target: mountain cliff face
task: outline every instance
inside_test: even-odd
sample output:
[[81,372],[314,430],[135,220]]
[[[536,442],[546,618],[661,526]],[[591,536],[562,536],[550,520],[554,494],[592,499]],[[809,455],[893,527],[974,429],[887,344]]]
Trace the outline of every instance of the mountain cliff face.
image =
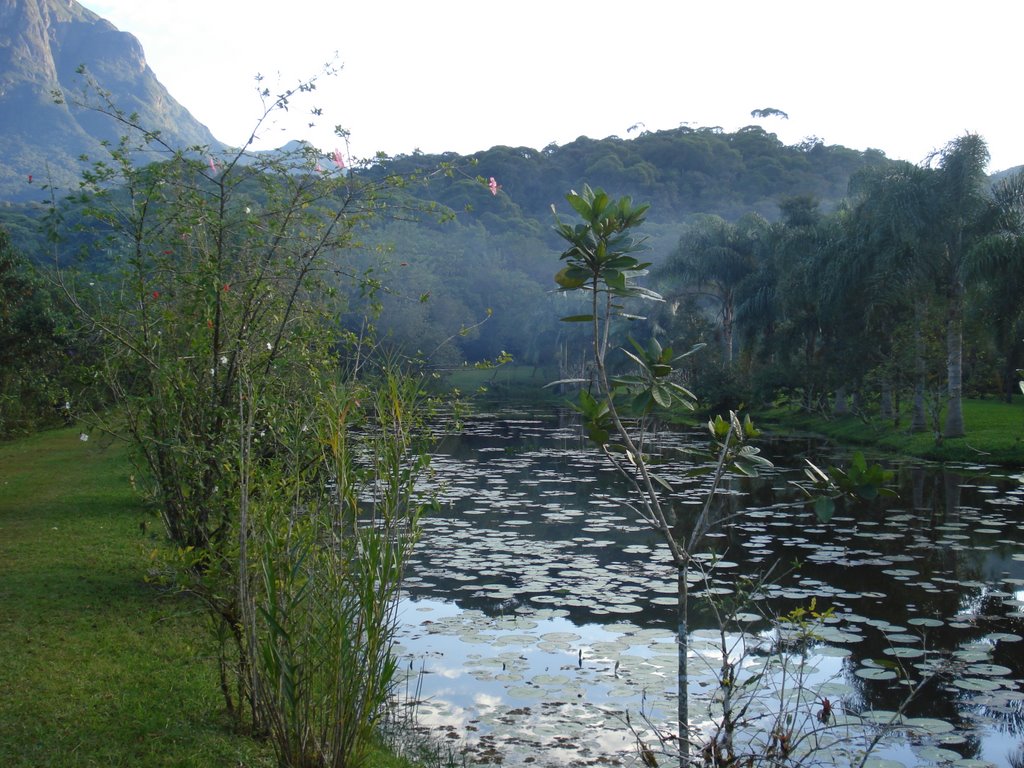
[[[166,91],[147,64],[141,44],[133,35],[123,32],[73,0],[0,0],[0,201],[21,201],[41,198],[40,185],[49,182],[63,188],[74,187],[79,174],[79,155],[101,156],[100,140],[116,140],[121,132],[113,119],[80,105],[84,79],[77,72],[82,65],[122,112],[137,113],[146,128],[157,131],[174,146],[218,145],[212,134]],[[63,103],[54,103],[54,90],[64,94]]]

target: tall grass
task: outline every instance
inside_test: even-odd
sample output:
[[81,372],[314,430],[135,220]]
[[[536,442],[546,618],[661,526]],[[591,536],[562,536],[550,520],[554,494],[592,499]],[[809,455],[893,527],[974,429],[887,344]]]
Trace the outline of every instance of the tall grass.
[[418,535],[421,503],[413,493],[429,461],[424,442],[425,408],[418,380],[387,372],[372,387],[342,386],[318,412],[317,429],[298,433],[299,440],[315,439],[323,448],[323,462],[295,464],[284,451],[281,462],[261,462],[259,471],[251,474],[243,461],[239,571],[254,696],[258,706],[257,721],[267,729],[281,765],[291,768],[343,768],[364,765],[397,683],[392,647],[397,624],[397,605],[407,558]]

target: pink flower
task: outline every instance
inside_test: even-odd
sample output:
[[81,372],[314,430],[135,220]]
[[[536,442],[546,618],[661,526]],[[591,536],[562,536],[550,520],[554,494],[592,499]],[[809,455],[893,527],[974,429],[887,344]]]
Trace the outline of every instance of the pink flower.
[[335,148],[333,155],[333,160],[339,169],[344,169],[345,165],[343,157],[339,149]]
[[492,195],[492,196],[496,196],[500,188],[501,190],[501,185],[498,184],[493,176],[489,180],[488,186]]
[[209,167],[210,167],[212,173],[215,174],[218,172],[217,164],[216,163],[212,156],[208,156]]

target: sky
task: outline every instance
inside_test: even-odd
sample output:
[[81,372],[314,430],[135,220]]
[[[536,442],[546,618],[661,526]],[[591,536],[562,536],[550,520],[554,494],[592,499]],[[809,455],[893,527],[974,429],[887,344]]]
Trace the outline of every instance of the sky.
[[[791,145],[812,137],[857,149],[877,148],[890,157],[918,163],[968,131],[985,137],[991,153],[990,173],[1024,163],[1024,108],[1020,100],[1019,34],[1024,27],[1024,4],[1015,0],[859,0],[664,0],[633,3],[607,0],[357,0],[84,0],[83,5],[139,39],[156,77],[220,140],[233,146],[246,142],[262,112],[255,76],[274,93],[317,75],[329,61],[342,65],[338,74],[319,78],[316,91],[293,100],[287,115],[260,130],[258,148],[271,148],[300,137],[327,151],[339,148],[351,158],[415,152],[468,154],[497,145],[535,147],[569,143],[580,136],[630,138],[639,130],[716,126],[728,131],[757,124]],[[790,117],[753,118],[752,110],[780,109]],[[336,125],[349,131],[348,147],[333,134]]]

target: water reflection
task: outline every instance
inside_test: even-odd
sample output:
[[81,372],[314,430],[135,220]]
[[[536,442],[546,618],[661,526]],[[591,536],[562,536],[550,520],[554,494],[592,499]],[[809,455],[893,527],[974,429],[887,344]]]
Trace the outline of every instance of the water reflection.
[[[631,755],[633,741],[624,714],[642,712],[667,727],[674,705],[675,573],[657,535],[623,504],[624,485],[585,442],[569,414],[533,415],[478,416],[440,446],[433,465],[443,486],[443,512],[426,520],[424,536],[410,570],[403,645],[410,658],[421,659],[432,704],[422,711],[427,722],[477,736],[477,754],[511,739],[523,760],[543,764]],[[729,566],[715,570],[712,586],[726,594],[737,577],[751,576],[777,562],[795,565],[770,590],[772,611],[782,613],[816,599],[820,608],[832,607],[841,621],[840,647],[821,673],[842,678],[835,700],[850,713],[897,709],[907,692],[900,680],[871,679],[876,660],[899,660],[908,670],[939,654],[954,656],[960,671],[933,681],[905,714],[947,721],[956,729],[932,740],[939,757],[981,758],[1001,766],[1022,736],[1024,601],[1024,498],[1018,478],[972,466],[950,467],[897,464],[899,500],[885,498],[870,508],[840,511],[824,525],[803,505],[791,482],[805,456],[825,464],[836,461],[819,442],[803,439],[766,444],[763,451],[782,469],[762,478],[731,478],[713,500],[718,522],[709,545]],[[680,448],[694,436],[666,433],[658,442],[669,447],[660,471],[677,489],[671,504],[683,529],[704,497],[706,481],[686,475],[693,465]],[[696,601],[690,611],[691,627],[698,631],[715,626],[707,607]],[[606,740],[580,742],[581,730]],[[572,666],[576,658],[591,660],[594,667]],[[616,661],[623,678],[606,674]],[[920,750],[906,762],[929,760]],[[895,746],[887,755],[908,757]],[[545,635],[561,639],[556,649]]]

